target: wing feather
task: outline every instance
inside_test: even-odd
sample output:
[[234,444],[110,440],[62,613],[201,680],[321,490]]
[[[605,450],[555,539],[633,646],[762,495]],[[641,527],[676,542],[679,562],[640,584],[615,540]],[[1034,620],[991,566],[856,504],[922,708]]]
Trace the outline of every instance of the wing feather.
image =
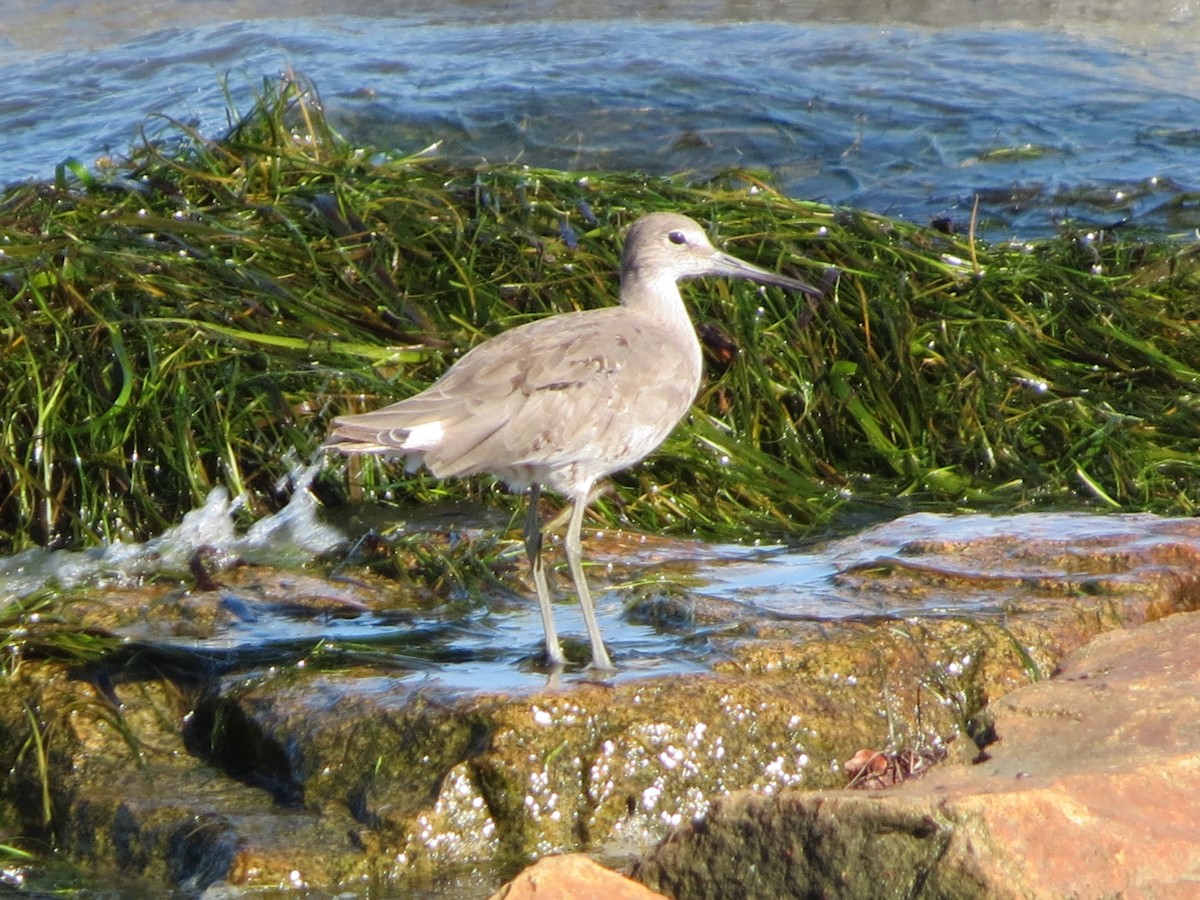
[[[543,480],[547,469],[583,465],[603,474],[625,467],[655,449],[689,408],[700,382],[699,356],[686,341],[667,340],[656,329],[659,324],[616,307],[550,317],[505,332],[470,351],[425,391],[379,410],[336,419],[329,444],[346,452],[389,452],[418,455],[438,478],[490,472],[511,481]],[[663,379],[664,369],[677,377]]]

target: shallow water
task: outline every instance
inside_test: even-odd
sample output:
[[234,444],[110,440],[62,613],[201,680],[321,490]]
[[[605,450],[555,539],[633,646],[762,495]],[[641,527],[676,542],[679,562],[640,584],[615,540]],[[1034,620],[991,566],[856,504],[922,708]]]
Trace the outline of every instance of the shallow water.
[[[33,550],[0,562],[0,603],[53,587],[81,590],[82,608],[101,610],[96,624],[146,652],[213,673],[242,672],[276,665],[345,668],[362,664],[386,668],[380,690],[394,690],[396,678],[452,691],[524,691],[544,688],[548,673],[539,663],[542,629],[536,600],[526,586],[524,553],[517,539],[510,541],[511,571],[501,582],[458,583],[446,596],[432,596],[391,577],[376,578],[354,563],[329,569],[328,560],[346,557],[353,538],[326,517],[306,490],[297,491],[290,506],[243,532],[234,527],[235,504],[219,489],[181,524],[142,545],[122,545],[85,552]],[[1105,590],[1113,578],[1140,577],[1127,559],[1158,546],[1195,542],[1195,520],[1139,515],[1026,513],[1012,516],[915,514],[801,548],[736,546],[613,532],[585,533],[585,551],[602,631],[620,669],[613,681],[708,671],[722,658],[722,639],[775,622],[824,622],[951,616],[1001,618],[1030,597],[1069,596],[1078,591]],[[586,659],[585,629],[579,607],[573,600],[556,604],[555,616],[564,641]],[[556,545],[547,550],[560,596],[572,593]],[[213,587],[199,585],[190,562],[199,550],[211,563]],[[452,543],[480,533],[477,525],[450,532]],[[303,564],[319,557],[327,562],[307,569]]]
[[[458,161],[521,161],[535,166],[710,173],[735,165],[765,170],[789,194],[925,221],[946,216],[964,228],[977,194],[987,235],[1024,238],[1051,232],[1067,219],[1088,227],[1130,222],[1176,233],[1200,226],[1200,210],[1185,195],[1200,188],[1200,72],[1193,63],[1198,18],[1191,4],[1081,6],[1043,1],[998,9],[965,2],[889,4],[663,4],[646,13],[633,6],[606,6],[603,15],[582,4],[505,6],[463,3],[392,13],[386,4],[358,0],[337,17],[318,15],[319,3],[293,5],[287,18],[258,2],[146,4],[138,16],[113,14],[127,5],[102,1],[77,8],[50,0],[10,19],[0,46],[2,163],[0,181],[49,177],[68,156],[86,162],[127,149],[147,116],[162,114],[218,135],[227,124],[227,95],[244,109],[264,79],[290,69],[313,78],[336,125],[351,139],[405,154],[438,143],[441,155]],[[165,122],[151,118],[146,130],[158,134]]]

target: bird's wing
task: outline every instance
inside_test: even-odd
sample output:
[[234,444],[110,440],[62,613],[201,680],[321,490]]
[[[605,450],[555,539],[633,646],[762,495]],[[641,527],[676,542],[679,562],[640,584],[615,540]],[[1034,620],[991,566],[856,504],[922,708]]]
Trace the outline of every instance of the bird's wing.
[[[379,448],[417,454],[438,477],[509,471],[568,464],[582,460],[613,462],[609,472],[625,466],[652,451],[692,404],[700,373],[691,356],[657,334],[653,324],[614,307],[546,318],[505,332],[470,351],[424,392],[380,410],[335,421],[332,442],[359,442],[362,452],[380,452]],[[665,381],[662,372],[678,370],[678,378]]]

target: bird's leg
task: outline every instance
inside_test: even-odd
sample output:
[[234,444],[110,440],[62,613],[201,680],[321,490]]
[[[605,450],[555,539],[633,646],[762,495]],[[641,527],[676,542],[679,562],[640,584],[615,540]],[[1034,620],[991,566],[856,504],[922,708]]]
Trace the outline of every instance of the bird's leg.
[[546,656],[550,665],[561,668],[566,662],[557,634],[554,621],[550,595],[541,552],[543,535],[539,520],[539,510],[540,486],[535,482],[530,489],[524,531],[525,547],[530,564],[537,594],[544,628]]
[[587,505],[588,491],[584,490],[579,496],[572,498],[573,506],[565,540],[565,549],[570,570],[576,588],[592,647],[592,667],[599,670],[615,671],[602,639],[589,589],[582,566],[582,550],[580,534],[583,516]]

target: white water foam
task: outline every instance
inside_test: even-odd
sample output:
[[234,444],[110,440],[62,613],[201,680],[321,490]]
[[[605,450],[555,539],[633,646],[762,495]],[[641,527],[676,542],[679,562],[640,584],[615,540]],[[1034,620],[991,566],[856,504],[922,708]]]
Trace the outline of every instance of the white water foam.
[[317,518],[318,503],[308,488],[321,466],[313,464],[295,467],[281,479],[280,490],[291,484],[293,489],[287,505],[277,513],[258,520],[242,534],[237,531],[234,514],[245,504],[245,497],[231,498],[227,489],[221,486],[212,489],[201,506],[186,513],[180,523],[143,543],[131,544],[120,541],[83,551],[32,549],[0,561],[0,606],[47,587],[70,588],[84,584],[133,585],[153,574],[187,572],[190,557],[202,547],[221,557],[285,566],[299,566],[347,541],[343,532]]

